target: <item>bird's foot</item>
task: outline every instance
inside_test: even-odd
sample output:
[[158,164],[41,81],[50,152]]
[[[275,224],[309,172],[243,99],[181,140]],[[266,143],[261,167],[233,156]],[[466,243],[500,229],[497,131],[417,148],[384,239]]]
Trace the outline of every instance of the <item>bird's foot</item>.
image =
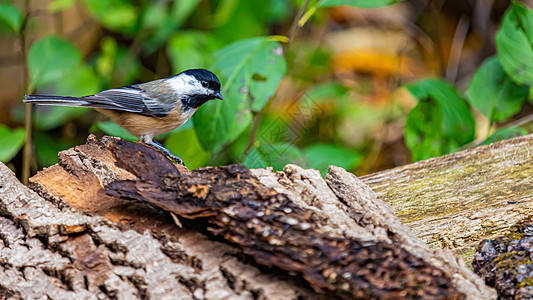
[[165,148],[159,143],[155,141],[150,141],[152,142],[146,143],[150,146],[160,151],[167,156],[167,157],[181,165],[186,166],[181,158],[174,155],[167,149]]

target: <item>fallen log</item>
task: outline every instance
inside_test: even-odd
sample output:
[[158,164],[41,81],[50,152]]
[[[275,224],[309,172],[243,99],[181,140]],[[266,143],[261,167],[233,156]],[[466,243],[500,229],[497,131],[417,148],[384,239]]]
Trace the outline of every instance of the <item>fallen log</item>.
[[421,239],[433,248],[450,249],[463,257],[470,264],[479,242],[485,239],[492,239],[506,234],[511,226],[533,214],[533,134],[523,136],[467,150],[364,176],[360,178],[384,201],[391,205],[397,216]]
[[[61,152],[58,164],[44,170],[31,178],[31,187],[38,195],[20,184],[5,166],[0,166],[3,181],[0,187],[0,294],[20,298],[90,298],[158,298],[209,299],[245,298],[264,299],[381,298],[409,298],[413,297],[469,299],[493,299],[496,293],[489,288],[450,252],[430,249],[413,235],[394,215],[392,210],[356,177],[340,168],[332,167],[325,181],[316,170],[307,170],[288,165],[282,173],[265,170],[247,170],[237,166],[189,171],[173,164],[153,149],[112,138],[97,140],[91,136],[86,144]],[[160,206],[179,215],[183,228],[177,226],[172,216]]]

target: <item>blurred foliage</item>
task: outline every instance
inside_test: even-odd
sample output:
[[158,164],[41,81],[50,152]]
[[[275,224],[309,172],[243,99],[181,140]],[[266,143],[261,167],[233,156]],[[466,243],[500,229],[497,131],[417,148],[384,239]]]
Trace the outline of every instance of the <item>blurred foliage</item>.
[[[488,118],[490,122],[502,122],[507,121],[520,110],[530,95],[531,85],[533,85],[533,12],[522,4],[518,2],[513,2],[505,14],[499,31],[496,36],[498,55],[487,59],[474,75],[465,94],[470,104]],[[454,87],[442,81],[436,80],[420,82],[415,85],[408,86],[409,90],[420,103],[410,112],[407,122],[405,132],[406,144],[412,152],[414,160],[426,159],[455,151],[462,146],[474,141],[474,120],[469,109]],[[496,131],[480,144],[486,144],[528,133],[526,129],[512,126]],[[434,104],[427,103],[435,100]]]
[[[304,7],[305,0],[235,1],[229,0],[151,1],[147,0],[52,0],[40,14],[61,14],[77,7],[85,10],[100,29],[89,49],[80,47],[72,35],[45,35],[31,42],[25,59],[29,77],[26,93],[49,93],[78,96],[93,94],[101,90],[170,76],[189,68],[208,68],[218,75],[222,82],[224,101],[210,101],[200,108],[189,122],[172,132],[156,137],[173,153],[182,157],[189,168],[230,163],[242,163],[250,167],[272,167],[277,170],[289,162],[326,172],[330,163],[362,173],[443,154],[524,134],[530,130],[520,118],[531,110],[533,75],[533,12],[521,2],[508,3],[497,33],[490,33],[496,51],[480,51],[480,47],[465,41],[465,62],[471,52],[479,53],[479,63],[462,75],[464,85],[454,78],[440,78],[452,56],[450,42],[442,44],[438,37],[448,34],[451,41],[456,33],[452,25],[448,33],[434,25],[453,21],[440,21],[442,10],[428,5],[418,19],[393,30],[387,28],[390,16],[403,12],[406,8],[396,0],[317,0]],[[57,152],[82,142],[88,132],[103,133],[131,140],[137,139],[110,121],[106,121],[90,110],[64,107],[36,107],[34,114],[34,140],[38,169],[57,162]],[[24,11],[9,0],[0,4],[0,34],[22,39],[39,30],[40,23],[32,20],[34,13]],[[2,125],[0,129],[0,161],[14,161],[22,145],[23,133],[21,127],[12,129]],[[383,12],[376,20],[371,8],[397,9]],[[22,122],[20,108],[13,112],[13,119]]]
[[452,152],[461,146],[466,144],[474,139],[475,128],[474,119],[467,105],[467,101],[459,95],[453,86],[446,82],[441,80],[426,80],[407,87],[410,92],[418,99],[418,103],[416,107],[412,109],[407,118],[405,130],[405,138],[407,146],[411,149],[414,160],[420,160],[429,158]]
[[24,129],[20,128],[13,129],[13,130],[2,124],[0,124],[0,161],[6,162],[11,160],[15,156],[22,146],[24,142]]

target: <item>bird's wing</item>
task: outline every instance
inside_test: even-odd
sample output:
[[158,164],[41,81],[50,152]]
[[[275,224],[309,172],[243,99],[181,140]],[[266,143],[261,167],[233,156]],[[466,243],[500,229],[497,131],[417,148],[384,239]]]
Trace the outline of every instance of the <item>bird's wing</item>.
[[162,117],[168,115],[168,111],[163,107],[158,99],[149,95],[145,90],[136,86],[129,86],[103,91],[94,95],[80,98],[90,103],[85,105],[86,107],[101,108],[131,112],[149,116]]

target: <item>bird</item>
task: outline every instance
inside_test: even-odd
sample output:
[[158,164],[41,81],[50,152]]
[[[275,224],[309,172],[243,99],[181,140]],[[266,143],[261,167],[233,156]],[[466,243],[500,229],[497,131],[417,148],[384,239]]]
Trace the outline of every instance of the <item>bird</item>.
[[25,95],[23,102],[41,105],[84,107],[92,108],[111,118],[113,121],[146,144],[160,151],[173,160],[180,164],[185,165],[180,157],[175,156],[158,142],[153,140],[154,136],[174,130],[189,120],[199,107],[208,101],[216,99],[223,100],[220,81],[214,73],[205,69],[189,69],[171,77],[102,91],[96,94],[82,97],[47,95]]

